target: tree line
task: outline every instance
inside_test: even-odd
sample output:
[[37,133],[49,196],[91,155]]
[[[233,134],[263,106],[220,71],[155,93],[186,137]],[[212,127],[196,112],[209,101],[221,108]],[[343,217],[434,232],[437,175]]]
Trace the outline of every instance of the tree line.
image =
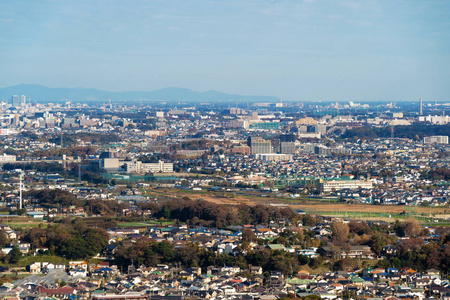
[[299,219],[299,215],[294,211],[288,207],[282,208],[271,206],[258,205],[254,206],[250,206],[242,204],[236,206],[222,205],[200,200],[193,201],[187,197],[183,197],[170,200],[159,205],[156,203],[152,209],[156,218],[162,218],[160,217],[175,219],[195,225],[204,225],[215,226],[221,228],[231,225],[252,224],[266,224],[271,221],[275,221],[282,219],[294,221]]
[[[394,136],[398,138],[407,138],[411,139],[420,140],[427,136],[439,135],[443,135],[450,136],[450,124],[440,125],[415,124],[413,125],[397,126],[393,126],[394,130]],[[390,126],[380,127],[366,126],[362,126],[347,130],[341,135],[341,138],[346,139],[356,140],[360,139],[363,140],[371,140],[379,138],[387,138],[391,137],[392,131],[391,133],[392,128]]]
[[31,229],[24,234],[23,241],[31,244],[33,248],[43,247],[48,248],[49,254],[60,256],[69,259],[84,259],[94,256],[104,250],[108,243],[108,235],[106,230],[98,228],[88,228],[81,218],[67,219],[62,219],[60,223],[56,223],[49,225],[46,229],[37,227]]

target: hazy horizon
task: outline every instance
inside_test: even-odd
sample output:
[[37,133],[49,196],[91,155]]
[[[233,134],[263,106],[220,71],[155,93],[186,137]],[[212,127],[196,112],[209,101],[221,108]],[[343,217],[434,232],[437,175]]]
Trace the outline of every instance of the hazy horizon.
[[450,87],[447,83],[450,73],[450,2],[443,0],[424,1],[414,0],[390,1],[312,0],[294,1],[262,0],[221,2],[202,0],[191,3],[183,1],[145,1],[119,2],[63,1],[44,0],[39,2],[25,1],[8,1],[0,3],[1,41],[0,45],[1,87],[8,87],[23,84],[35,84],[55,88],[91,88],[113,92],[136,91],[153,91],[170,87],[186,88],[196,91],[217,91],[230,94],[272,96],[288,101],[312,101],[316,99],[327,101],[410,101],[421,98],[448,102]]

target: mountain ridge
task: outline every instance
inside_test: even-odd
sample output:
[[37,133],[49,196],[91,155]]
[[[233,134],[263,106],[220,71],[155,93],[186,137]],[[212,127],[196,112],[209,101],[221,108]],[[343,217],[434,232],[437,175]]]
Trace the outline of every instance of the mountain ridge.
[[192,90],[187,88],[173,87],[169,87],[152,91],[134,91],[114,92],[91,88],[84,88],[80,87],[74,88],[52,88],[36,84],[20,84],[13,86],[0,88],[0,99],[9,101],[13,95],[24,95],[28,98],[31,97],[32,102],[60,102],[64,101],[81,102],[86,102],[107,101],[110,99],[113,101],[180,101],[197,102],[234,101],[265,102],[273,102],[281,100],[277,97],[271,96],[239,95],[220,92],[212,90],[201,92]]

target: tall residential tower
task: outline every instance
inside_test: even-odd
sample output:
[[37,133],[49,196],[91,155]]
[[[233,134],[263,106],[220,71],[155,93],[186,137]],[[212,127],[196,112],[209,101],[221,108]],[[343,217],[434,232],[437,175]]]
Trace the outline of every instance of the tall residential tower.
[[420,104],[419,114],[420,116],[423,115],[423,102],[421,97],[420,100],[420,102],[419,106]]

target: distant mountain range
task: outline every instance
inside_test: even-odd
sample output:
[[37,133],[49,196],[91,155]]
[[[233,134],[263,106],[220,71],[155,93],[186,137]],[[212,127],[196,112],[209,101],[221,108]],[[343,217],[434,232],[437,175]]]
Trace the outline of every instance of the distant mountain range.
[[275,102],[280,100],[279,98],[270,96],[248,96],[230,94],[214,91],[199,92],[184,88],[168,88],[152,91],[139,91],[117,92],[112,92],[95,89],[79,88],[51,88],[38,85],[24,84],[13,86],[0,89],[0,99],[9,101],[13,95],[25,95],[28,100],[31,96],[31,101],[40,103],[69,101],[76,102],[94,102],[99,101],[104,102],[109,100],[116,101],[171,101],[206,102],[226,102],[230,101],[249,102]]

